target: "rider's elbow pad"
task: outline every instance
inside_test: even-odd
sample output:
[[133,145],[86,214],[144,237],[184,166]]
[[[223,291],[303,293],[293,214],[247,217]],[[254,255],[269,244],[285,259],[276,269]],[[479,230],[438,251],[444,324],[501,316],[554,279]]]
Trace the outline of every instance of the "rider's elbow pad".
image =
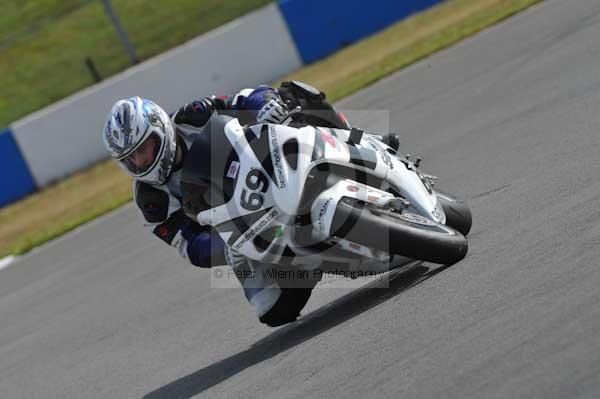
[[212,99],[206,96],[205,98],[191,102],[180,108],[174,115],[174,122],[177,124],[187,124],[193,126],[200,127],[204,126],[215,111],[215,106]]

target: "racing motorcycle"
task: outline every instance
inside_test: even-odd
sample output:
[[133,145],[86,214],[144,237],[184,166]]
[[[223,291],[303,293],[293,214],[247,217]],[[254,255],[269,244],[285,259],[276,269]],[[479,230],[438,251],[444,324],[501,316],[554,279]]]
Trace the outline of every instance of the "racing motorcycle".
[[377,136],[349,126],[344,119],[324,127],[304,123],[313,117],[299,108],[290,113],[289,120],[280,125],[271,124],[241,125],[237,119],[226,116],[214,116],[190,148],[183,167],[182,176],[183,207],[187,215],[202,224],[212,226],[232,250],[246,257],[265,263],[308,268],[372,267],[376,264],[387,265],[381,271],[387,270],[392,259],[420,260],[442,264],[453,264],[464,258],[468,249],[466,237],[471,227],[471,214],[466,204],[450,195],[434,190],[435,177],[421,172],[419,159],[411,160],[409,156],[401,156]]

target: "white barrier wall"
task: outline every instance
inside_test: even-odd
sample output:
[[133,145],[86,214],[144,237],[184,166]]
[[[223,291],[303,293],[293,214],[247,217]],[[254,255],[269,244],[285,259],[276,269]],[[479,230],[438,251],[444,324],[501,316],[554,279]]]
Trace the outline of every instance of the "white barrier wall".
[[302,61],[276,4],[272,4],[231,22],[160,56],[147,61],[97,85],[83,91],[14,123],[11,128],[37,186],[41,187],[107,157],[101,138],[101,130],[110,107],[118,99],[137,95],[154,100],[170,112],[187,101],[212,94],[227,94],[235,92],[242,88],[269,82],[302,66]]

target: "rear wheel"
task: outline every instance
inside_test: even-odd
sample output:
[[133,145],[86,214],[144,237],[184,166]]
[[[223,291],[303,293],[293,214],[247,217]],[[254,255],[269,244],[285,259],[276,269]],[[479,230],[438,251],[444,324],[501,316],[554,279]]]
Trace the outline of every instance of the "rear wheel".
[[370,206],[353,199],[345,198],[338,203],[332,224],[332,235],[369,247],[379,249],[389,253],[440,264],[452,264],[458,262],[466,256],[468,247],[466,238],[459,232],[448,226],[440,224],[419,215],[405,212],[400,213]]

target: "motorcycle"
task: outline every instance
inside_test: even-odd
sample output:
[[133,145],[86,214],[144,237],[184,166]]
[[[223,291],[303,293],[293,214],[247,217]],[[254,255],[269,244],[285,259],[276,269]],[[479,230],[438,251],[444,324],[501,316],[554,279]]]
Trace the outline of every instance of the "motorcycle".
[[441,264],[453,264],[464,258],[468,248],[466,236],[471,228],[471,214],[466,204],[450,195],[435,190],[435,177],[421,172],[419,159],[402,156],[378,137],[348,126],[345,120],[336,127],[326,127],[294,122],[307,120],[307,113],[297,107],[283,124],[260,124],[243,127],[237,119],[226,116],[215,116],[210,120],[203,133],[192,145],[184,163],[181,180],[183,209],[188,216],[204,225],[211,225],[233,251],[259,262],[304,268],[347,269],[373,268],[373,264],[384,265],[377,270],[381,272],[389,270],[393,259],[413,260],[419,260]]

